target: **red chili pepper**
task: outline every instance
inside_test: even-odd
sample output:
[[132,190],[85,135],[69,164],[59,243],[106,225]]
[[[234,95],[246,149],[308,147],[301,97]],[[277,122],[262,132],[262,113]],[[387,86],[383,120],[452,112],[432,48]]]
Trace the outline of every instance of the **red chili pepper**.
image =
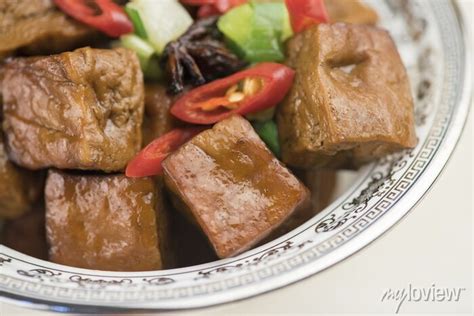
[[285,0],[290,15],[293,31],[297,33],[302,31],[313,25],[323,23],[329,23],[329,17],[325,5],[324,0]]
[[211,5],[204,5],[200,7],[197,14],[199,18],[204,18],[213,16],[218,15],[222,14],[221,13],[215,6]]
[[[295,74],[294,70],[286,66],[275,63],[261,63],[254,67],[237,73],[226,78],[214,81],[206,85],[197,88],[184,95],[171,107],[171,113],[176,117],[186,122],[205,125],[213,124],[236,114],[244,115],[257,112],[262,111],[275,106],[282,101],[285,96],[292,85]],[[248,78],[253,78],[260,79],[263,84],[261,88],[258,92],[239,101],[235,102],[230,101],[223,98],[231,87]],[[221,108],[216,108],[216,101],[220,101]]]
[[[97,29],[112,37],[118,37],[125,34],[133,32],[133,24],[129,19],[123,8],[116,4],[111,0],[54,0],[57,6],[63,11],[77,20],[81,22]],[[91,3],[101,10],[98,14],[91,4]]]
[[153,176],[161,174],[162,170],[162,166],[161,164],[168,156],[170,154],[196,135],[206,129],[202,127],[192,127],[190,128],[183,128],[175,129],[155,140],[140,152],[136,155],[134,159],[130,161],[126,169],[126,176],[131,178]]
[[214,15],[222,14],[237,6],[241,5],[247,2],[247,0],[180,0],[184,4],[195,6],[201,6],[198,12],[198,16],[202,18],[202,17],[206,17]]

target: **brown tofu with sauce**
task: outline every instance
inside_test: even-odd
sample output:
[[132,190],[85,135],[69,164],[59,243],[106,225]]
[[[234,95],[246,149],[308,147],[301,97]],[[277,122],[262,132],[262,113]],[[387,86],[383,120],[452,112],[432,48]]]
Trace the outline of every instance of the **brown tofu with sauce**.
[[375,25],[378,20],[378,16],[375,10],[374,10],[360,1],[358,0],[325,0],[325,5],[329,16],[330,22],[334,23],[338,22],[356,24],[362,24]]
[[295,175],[298,177],[309,190],[310,194],[310,202],[303,208],[294,214],[282,225],[260,244],[263,244],[269,242],[297,228],[318,214],[328,206],[333,201],[337,183],[337,171],[333,170],[294,170]]
[[295,82],[292,89],[278,110],[277,117],[283,161],[292,166],[305,169],[324,166],[343,167],[353,168],[392,152],[413,147],[417,144],[414,121],[414,106],[407,74],[396,47],[387,31],[374,27],[359,25],[323,24],[311,28],[298,35],[290,41],[288,64],[296,70]]
[[122,175],[104,175],[98,176],[70,174],[57,171],[50,171],[47,181],[45,193],[46,211],[46,228],[47,238],[50,248],[49,253],[51,261],[62,264],[84,268],[115,271],[142,271],[162,269],[164,260],[162,250],[166,249],[167,238],[165,234],[167,223],[158,186],[151,178],[130,179]]
[[308,189],[309,189],[311,197],[311,202],[309,206],[296,214],[286,223],[287,232],[296,228],[312,218],[319,213],[330,204],[334,198],[334,195],[336,187],[336,177],[337,179],[336,171],[332,170],[309,170],[307,171],[298,171],[294,173],[298,176]]
[[0,218],[5,218],[12,219],[20,216],[31,210],[32,205],[38,200],[42,192],[44,179],[41,174],[19,168],[9,161],[7,156],[3,141],[3,136],[0,130]]
[[3,126],[11,160],[23,167],[34,170],[52,167],[63,169],[98,170],[108,172],[121,171],[140,149],[142,141],[141,129],[144,109],[144,88],[143,77],[137,57],[133,51],[121,48],[112,50],[85,48],[53,56],[15,59],[5,66],[5,75],[2,86],[4,117]]
[[67,16],[62,12],[58,10],[52,0],[0,0],[0,59],[20,49],[24,52],[33,55],[56,53],[73,49],[87,44],[92,42],[98,38],[98,32],[82,24]]
[[143,131],[143,145],[146,146],[154,140],[160,137],[171,130],[176,126],[179,125],[178,121],[170,114],[170,108],[176,98],[167,94],[167,91],[165,86],[161,84],[147,84],[145,87],[145,113],[142,131]]
[[37,55],[58,53],[69,50],[92,43],[99,38],[98,32],[82,24],[67,16],[56,7],[52,0],[0,0],[0,58],[19,50],[30,55]]
[[308,202],[309,192],[300,181],[273,156],[255,132],[249,122],[239,116],[234,116],[217,124],[211,129],[203,132],[184,145],[177,151],[169,156],[163,163],[165,183],[168,188],[182,203],[183,209],[202,229],[219,257],[224,258],[236,255],[250,248],[266,237]]

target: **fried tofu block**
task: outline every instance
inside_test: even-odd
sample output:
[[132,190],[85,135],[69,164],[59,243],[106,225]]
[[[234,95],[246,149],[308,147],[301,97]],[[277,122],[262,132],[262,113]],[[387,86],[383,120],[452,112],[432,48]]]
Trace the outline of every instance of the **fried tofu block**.
[[157,138],[172,130],[175,126],[179,125],[178,121],[171,115],[170,110],[175,98],[167,94],[165,85],[159,84],[147,84],[145,87],[145,114],[142,131],[143,135],[143,146],[147,145]]
[[387,31],[370,26],[338,24],[322,24],[302,32],[290,41],[288,64],[296,70],[295,82],[292,89],[278,110],[277,117],[283,162],[298,168],[310,168],[331,165],[338,167],[355,167],[397,150],[414,147],[417,143],[414,121],[414,106],[407,74],[396,47]]
[[308,201],[308,192],[302,183],[273,156],[255,132],[249,122],[239,116],[234,116],[215,125],[213,129],[201,133],[167,158],[163,163],[165,183],[172,193],[183,202],[184,208],[202,229],[220,258],[230,257],[249,249],[268,235]]
[[64,13],[57,9],[52,0],[0,0],[0,58],[5,56],[19,49],[25,50],[29,53],[34,54],[38,54],[57,53],[79,47],[91,42],[96,38],[98,34],[95,30],[84,25],[68,17]]
[[333,199],[336,188],[337,172],[333,170],[310,170],[306,171],[302,170],[294,170],[295,175],[298,177],[309,190],[310,194],[310,203],[307,203],[306,206],[288,218],[283,224],[261,243],[262,244],[269,242],[297,228],[315,216],[327,207]]
[[131,179],[121,175],[107,175],[97,176],[69,174],[57,171],[50,171],[47,181],[45,194],[46,210],[46,228],[47,238],[50,248],[49,253],[51,261],[58,263],[77,267],[101,270],[122,271],[141,271],[162,269],[163,255],[161,250],[166,248],[166,241],[163,232],[166,227],[166,217],[161,206],[162,200],[156,183],[151,178]]
[[18,218],[11,220],[6,220],[2,228],[2,244],[17,251],[34,257],[39,259],[46,260],[48,259],[48,254],[45,230],[45,212],[43,206],[36,206],[39,208],[27,213]]
[[333,199],[336,187],[337,172],[333,170],[310,170],[308,171],[300,171],[295,173],[298,177],[305,185],[309,189],[311,197],[311,202],[309,206],[302,211],[299,212],[290,218],[290,220],[285,223],[286,229],[286,233],[296,228],[312,218],[328,206]]
[[376,12],[371,8],[358,0],[324,0],[326,7],[331,22],[338,22],[356,24],[362,24],[375,25],[378,20],[378,16]]
[[141,130],[144,108],[144,88],[143,77],[137,57],[133,51],[122,48],[111,50],[84,48],[75,51],[52,56],[20,59],[16,59],[6,65],[2,88],[4,105],[4,121],[3,125],[7,140],[10,158],[19,165],[32,170],[53,167],[64,169],[99,170],[110,172],[123,170],[131,158],[140,150],[142,141]]
[[43,178],[41,174],[21,169],[13,164],[8,160],[3,141],[2,134],[0,130],[0,218],[16,218],[31,210],[32,205],[36,202],[42,193],[43,185]]

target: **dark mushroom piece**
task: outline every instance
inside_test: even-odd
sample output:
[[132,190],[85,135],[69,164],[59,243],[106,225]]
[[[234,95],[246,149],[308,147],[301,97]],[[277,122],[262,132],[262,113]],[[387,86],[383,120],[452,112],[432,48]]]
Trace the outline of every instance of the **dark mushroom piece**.
[[196,22],[178,39],[168,44],[165,48],[162,60],[163,65],[170,79],[169,91],[173,94],[177,94],[183,91],[186,85],[198,86],[214,80],[220,78],[227,76],[238,71],[247,65],[228,49],[222,41],[222,35],[217,28],[217,23],[218,17],[214,16]]

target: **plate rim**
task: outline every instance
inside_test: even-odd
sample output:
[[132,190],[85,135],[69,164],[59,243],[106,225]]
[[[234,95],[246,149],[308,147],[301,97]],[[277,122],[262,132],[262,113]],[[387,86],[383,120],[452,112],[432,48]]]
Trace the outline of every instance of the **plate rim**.
[[404,205],[397,205],[390,214],[386,214],[385,218],[379,220],[377,225],[367,228],[364,233],[351,239],[351,243],[343,245],[333,251],[332,256],[320,259],[326,261],[323,265],[312,269],[308,266],[296,268],[287,278],[276,278],[271,281],[253,285],[251,292],[246,286],[237,290],[248,292],[243,295],[235,295],[239,298],[232,300],[226,299],[218,300],[214,303],[208,303],[202,304],[198,302],[182,308],[139,308],[132,305],[115,308],[84,303],[79,304],[60,303],[47,300],[33,298],[29,296],[15,294],[0,290],[0,301],[14,305],[41,310],[47,310],[59,312],[85,312],[106,313],[115,312],[150,311],[154,312],[163,311],[173,311],[191,309],[199,309],[242,300],[273,291],[307,278],[328,268],[344,260],[363,249],[379,238],[398,224],[412,209],[416,207],[436,183],[445,169],[450,159],[453,155],[465,128],[471,108],[472,92],[472,61],[468,58],[472,53],[472,39],[467,22],[467,13],[462,10],[458,1],[450,1],[454,10],[461,34],[464,47],[464,69],[463,84],[457,107],[454,111],[453,121],[450,125],[450,129],[443,138],[443,144],[440,145],[436,160],[432,162],[430,175],[422,179],[416,186],[424,188],[416,191],[406,191],[413,197],[404,199]]

